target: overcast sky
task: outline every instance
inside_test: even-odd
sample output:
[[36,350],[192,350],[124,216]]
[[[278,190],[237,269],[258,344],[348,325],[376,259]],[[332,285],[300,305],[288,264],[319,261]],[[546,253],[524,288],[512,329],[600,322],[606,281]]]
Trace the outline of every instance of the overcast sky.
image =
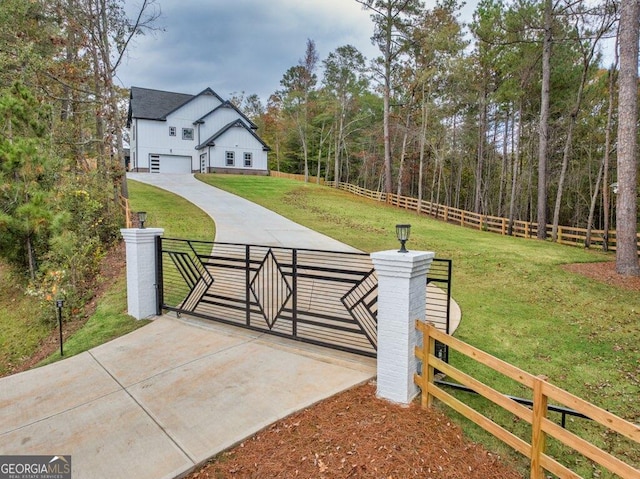
[[[118,71],[117,78],[121,86],[128,88],[132,86],[195,94],[209,86],[226,100],[234,92],[257,93],[263,101],[280,87],[280,80],[287,69],[297,64],[304,55],[307,38],[314,40],[321,61],[339,46],[352,44],[369,59],[377,55],[378,51],[371,43],[373,25],[369,15],[355,0],[160,0],[162,15],[157,24],[165,30],[136,38],[128,58]],[[128,9],[139,0],[127,0]]]

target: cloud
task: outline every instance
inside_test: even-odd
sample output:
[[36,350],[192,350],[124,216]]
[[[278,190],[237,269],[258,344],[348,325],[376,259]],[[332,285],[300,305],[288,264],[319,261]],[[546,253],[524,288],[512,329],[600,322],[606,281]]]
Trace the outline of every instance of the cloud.
[[280,80],[287,69],[297,64],[304,55],[307,38],[314,40],[321,60],[338,47],[350,43],[371,59],[378,52],[369,42],[374,28],[369,16],[355,0],[181,0],[161,1],[163,15],[158,23],[165,31],[138,37],[127,60],[118,71],[118,78],[124,87],[136,86],[195,94],[209,86],[226,99],[234,92],[256,93],[264,100],[279,87]]

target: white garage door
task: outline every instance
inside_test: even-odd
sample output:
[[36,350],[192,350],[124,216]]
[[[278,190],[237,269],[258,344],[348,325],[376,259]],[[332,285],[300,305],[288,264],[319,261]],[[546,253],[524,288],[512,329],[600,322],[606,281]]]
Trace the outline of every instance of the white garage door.
[[192,158],[188,156],[168,155],[151,155],[150,161],[151,163],[151,172],[158,173],[192,173]]

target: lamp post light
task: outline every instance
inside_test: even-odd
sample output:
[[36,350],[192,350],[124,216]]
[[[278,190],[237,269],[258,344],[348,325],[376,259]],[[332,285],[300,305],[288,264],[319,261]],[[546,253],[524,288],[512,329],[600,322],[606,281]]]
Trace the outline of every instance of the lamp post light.
[[60,349],[60,353],[62,357],[63,355],[63,343],[62,320],[62,309],[64,305],[64,300],[60,299],[59,298],[56,302],[57,311],[59,327]]
[[144,229],[147,216],[147,213],[144,211],[140,211],[136,214],[138,215],[139,224],[141,229]]
[[409,224],[397,224],[396,227],[396,234],[397,238],[400,242],[401,246],[400,250],[397,251],[400,253],[407,253],[408,251],[405,246],[405,245],[409,238],[411,225]]

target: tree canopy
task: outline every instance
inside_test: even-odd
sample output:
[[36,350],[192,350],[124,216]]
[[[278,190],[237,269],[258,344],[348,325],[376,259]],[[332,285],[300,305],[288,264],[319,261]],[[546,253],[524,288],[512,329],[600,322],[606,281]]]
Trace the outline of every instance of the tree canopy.
[[[354,0],[370,12],[375,31],[372,42],[380,48],[380,56],[367,60],[352,45],[341,46],[322,60],[321,77],[303,89],[285,88],[272,98],[264,115],[263,133],[274,150],[273,170],[306,174],[315,170],[317,178],[353,183],[373,190],[407,195],[482,214],[539,224],[538,237],[542,239],[550,233],[554,241],[561,225],[588,229],[591,242],[591,231],[600,230],[605,249],[609,246],[608,229],[616,226],[617,198],[609,186],[618,179],[619,171],[615,162],[617,126],[617,62],[613,61],[619,18],[619,5],[613,0],[598,2],[551,0],[481,0],[469,25],[460,20],[461,4],[453,0],[440,0],[430,9],[418,1],[384,1]],[[302,63],[285,72],[282,85],[289,85],[293,73],[302,67]],[[291,105],[305,114],[292,117]],[[630,41],[620,38],[620,49]],[[637,172],[637,160],[631,164]],[[631,207],[637,216],[637,205]],[[634,191],[637,198],[638,179]]]

